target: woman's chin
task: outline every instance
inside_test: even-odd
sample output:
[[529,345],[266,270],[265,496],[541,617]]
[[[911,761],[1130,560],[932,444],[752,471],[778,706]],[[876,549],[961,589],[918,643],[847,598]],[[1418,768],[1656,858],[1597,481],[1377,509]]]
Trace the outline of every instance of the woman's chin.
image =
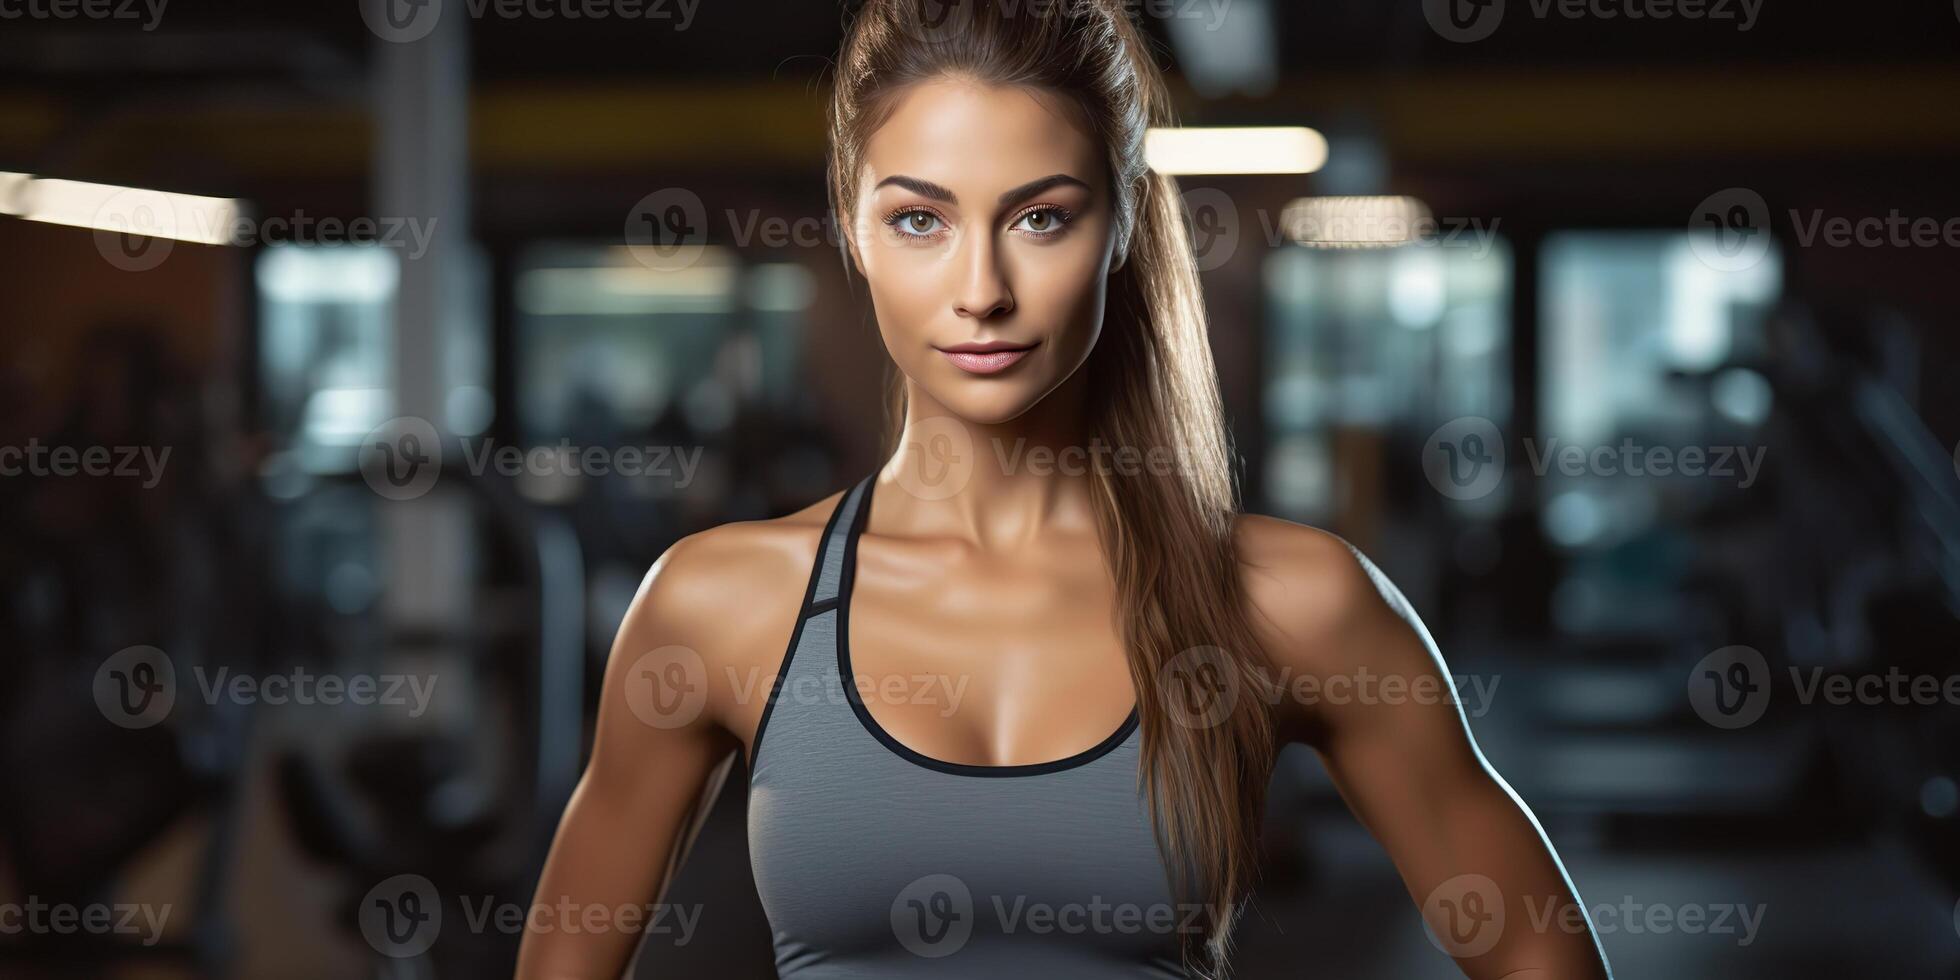
[[966,422],[977,425],[996,425],[1010,422],[1027,412],[1039,399],[1038,394],[1024,383],[1009,382],[1004,379],[973,378],[956,380],[950,385],[942,386],[945,390],[933,392],[936,400],[950,412]]

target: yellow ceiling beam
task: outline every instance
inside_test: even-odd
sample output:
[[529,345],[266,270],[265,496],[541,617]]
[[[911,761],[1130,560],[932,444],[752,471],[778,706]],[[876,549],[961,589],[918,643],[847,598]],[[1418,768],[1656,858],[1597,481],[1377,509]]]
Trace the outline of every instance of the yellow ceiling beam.
[[[1392,159],[1528,159],[1630,155],[1650,158],[1853,151],[1960,151],[1960,114],[1951,110],[1952,93],[1960,90],[1960,69],[1698,71],[1548,71],[1328,77],[1300,80],[1265,98],[1187,107],[1187,122],[1248,119],[1325,126],[1349,111],[1373,120]],[[821,165],[824,131],[822,88],[806,81],[682,85],[649,83],[485,85],[478,88],[472,106],[472,157],[481,172],[584,172],[655,166],[797,169]],[[269,108],[214,104],[173,111],[148,103],[142,112],[104,120],[69,120],[66,100],[44,91],[0,93],[0,154],[17,167],[45,156],[58,133],[75,142],[58,148],[57,159],[87,167],[114,167],[119,160],[205,158],[230,173],[299,177],[361,175],[369,166],[369,123],[360,106]]]

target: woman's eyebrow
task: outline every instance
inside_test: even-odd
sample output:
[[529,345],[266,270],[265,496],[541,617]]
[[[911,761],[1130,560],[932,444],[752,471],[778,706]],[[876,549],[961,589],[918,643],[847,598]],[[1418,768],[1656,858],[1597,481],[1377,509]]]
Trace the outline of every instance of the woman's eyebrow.
[[887,185],[895,185],[925,197],[957,205],[957,198],[952,191],[940,185],[927,181],[902,175],[892,175],[883,179],[874,187],[874,191]]
[[[1000,195],[998,201],[1004,207],[1058,186],[1072,186],[1088,190],[1086,182],[1065,173],[1057,173],[1022,184]],[[903,175],[894,174],[881,180],[874,187],[874,191],[888,185],[895,185],[925,197],[957,205],[958,198],[951,190],[932,182]]]
[[1003,206],[1012,204],[1058,186],[1075,186],[1087,191],[1089,187],[1084,181],[1064,173],[1057,173],[1022,184],[1000,195],[998,202]]

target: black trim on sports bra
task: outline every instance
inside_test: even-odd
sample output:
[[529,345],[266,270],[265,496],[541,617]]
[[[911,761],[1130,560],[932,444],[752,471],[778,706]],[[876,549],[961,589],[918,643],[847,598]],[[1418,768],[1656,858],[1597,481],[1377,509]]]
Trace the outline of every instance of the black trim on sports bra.
[[[816,556],[794,626],[755,732],[745,761],[752,776],[767,725],[786,679],[805,624],[812,617],[836,605],[837,596],[813,605],[812,601],[820,582],[832,533],[843,514],[851,492],[847,488],[841,495],[817,540]],[[840,597],[843,582],[840,578]]]
[[870,713],[863,702],[851,668],[849,636],[849,621],[857,561],[858,541],[868,522],[873,491],[877,482],[875,472],[868,480],[847,533],[838,593],[836,639],[839,676],[851,709],[863,727],[882,744],[896,755],[923,768],[955,775],[983,777],[1033,776],[1060,772],[1086,765],[1107,754],[1125,742],[1137,729],[1140,721],[1139,707],[1134,705],[1126,718],[1112,734],[1099,743],[1073,755],[1047,762],[999,766],[956,763],[930,757],[908,747],[887,732]]

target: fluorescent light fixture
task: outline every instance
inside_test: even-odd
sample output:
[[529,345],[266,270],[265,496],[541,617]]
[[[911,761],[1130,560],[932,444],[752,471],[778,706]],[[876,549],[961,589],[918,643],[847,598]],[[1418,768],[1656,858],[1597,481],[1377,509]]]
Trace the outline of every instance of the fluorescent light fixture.
[[1221,128],[1152,128],[1145,135],[1145,154],[1148,165],[1157,172],[1170,175],[1281,174],[1314,172],[1325,164],[1328,152],[1326,140],[1320,133],[1308,127],[1229,127]]
[[11,172],[0,172],[0,214],[21,215],[24,207],[22,191],[33,178],[30,174]]
[[715,253],[710,259],[685,268],[662,272],[636,266],[550,267],[527,270],[518,276],[517,293],[519,309],[533,315],[633,315],[657,313],[723,313],[735,310],[739,267],[719,262],[719,246],[703,246]]
[[378,304],[392,301],[398,288],[400,271],[396,256],[375,245],[300,246],[283,244],[266,247],[258,261],[257,270],[260,291],[272,302],[294,306],[316,304]]
[[1399,246],[1422,241],[1435,226],[1429,208],[1417,198],[1402,196],[1330,196],[1301,198],[1289,203],[1281,213],[1280,226],[1286,235],[1297,244],[1322,248],[1378,248]]
[[234,244],[242,210],[238,200],[48,178],[16,173],[0,173],[0,211],[30,220],[109,232],[208,244]]

